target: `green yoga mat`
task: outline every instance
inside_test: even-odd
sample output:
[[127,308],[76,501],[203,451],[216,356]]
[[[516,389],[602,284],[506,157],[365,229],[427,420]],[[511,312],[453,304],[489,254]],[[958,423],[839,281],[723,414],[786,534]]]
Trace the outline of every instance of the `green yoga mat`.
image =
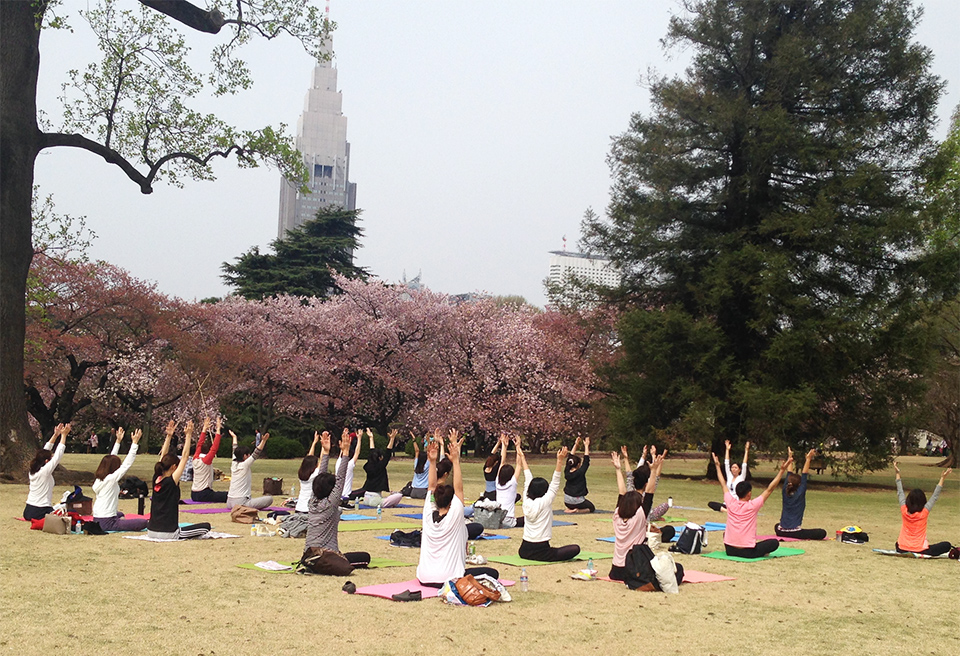
[[[415,564],[395,560],[387,558],[379,558],[373,557],[368,567],[370,569],[396,567],[403,567],[414,566]],[[291,573],[295,570],[266,570],[257,567],[252,563],[237,564],[237,567],[267,573]],[[283,565],[293,566],[293,562],[289,561],[275,561]]]
[[[555,564],[557,562],[572,562],[570,561],[554,561],[550,562],[527,560],[522,558],[518,555],[504,555],[502,556],[491,556],[486,559],[491,562],[495,562],[519,567]],[[572,561],[587,561],[591,559],[596,560],[609,559],[613,559],[613,554],[594,552],[581,551]]]
[[745,558],[737,556],[726,555],[725,551],[720,550],[699,554],[705,557],[717,559],[734,561],[739,562],[754,562],[776,558],[800,555],[806,552],[802,549],[785,547],[782,546],[773,552],[761,558]]
[[412,530],[420,528],[421,524],[412,522],[386,521],[351,521],[347,522],[340,522],[337,530],[341,532],[352,531],[378,530],[389,529],[399,529]]

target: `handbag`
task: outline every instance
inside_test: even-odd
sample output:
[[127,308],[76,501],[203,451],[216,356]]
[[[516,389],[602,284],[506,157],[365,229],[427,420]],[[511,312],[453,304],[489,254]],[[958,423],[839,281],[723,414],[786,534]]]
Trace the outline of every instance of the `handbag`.
[[353,572],[354,568],[346,558],[338,552],[317,547],[307,547],[297,565],[297,573],[310,573],[323,575],[346,576]]
[[54,513],[50,513],[45,516],[42,532],[47,533],[62,535],[69,533],[71,526],[71,518],[68,516],[58,515]]
[[283,496],[283,478],[263,478],[263,494],[271,496]]
[[473,606],[481,606],[500,599],[500,592],[491,590],[480,584],[473,575],[468,574],[458,579],[457,578],[455,585],[458,596],[468,605]]
[[235,506],[231,511],[231,520],[236,523],[247,524],[252,524],[259,521],[258,509],[241,505],[239,506]]

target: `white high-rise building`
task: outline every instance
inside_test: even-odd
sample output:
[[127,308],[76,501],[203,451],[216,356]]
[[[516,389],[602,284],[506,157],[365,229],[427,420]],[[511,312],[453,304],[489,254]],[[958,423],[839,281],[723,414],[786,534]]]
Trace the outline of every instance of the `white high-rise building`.
[[583,282],[610,287],[615,287],[620,284],[621,277],[619,273],[609,260],[596,255],[587,254],[564,251],[550,251],[549,284],[559,286],[568,281],[571,277]]
[[285,179],[281,183],[278,235],[281,239],[287,231],[314,217],[320,208],[339,206],[351,210],[356,209],[356,184],[349,181],[350,144],[346,141],[347,119],[342,112],[342,94],[337,89],[337,70],[330,60],[317,63],[313,71],[311,85],[306,95],[303,112],[298,120],[296,146],[303,155],[309,174],[308,186],[312,193],[302,193]]

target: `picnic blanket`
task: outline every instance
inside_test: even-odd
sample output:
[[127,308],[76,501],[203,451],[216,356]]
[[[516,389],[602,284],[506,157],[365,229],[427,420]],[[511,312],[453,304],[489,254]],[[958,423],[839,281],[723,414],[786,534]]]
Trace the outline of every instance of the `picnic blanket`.
[[899,552],[895,550],[877,549],[876,548],[871,551],[883,555],[922,559],[935,559],[948,558],[949,554],[943,554],[935,556],[911,552]]
[[546,565],[554,564],[558,562],[587,561],[591,559],[595,560],[612,559],[614,554],[595,552],[581,551],[577,556],[567,561],[549,561],[551,562],[529,560],[522,558],[518,555],[509,555],[491,556],[487,557],[488,561],[520,567]]
[[707,553],[700,553],[701,556],[710,558],[740,562],[752,562],[776,558],[800,555],[806,552],[803,549],[783,547],[779,547],[777,550],[761,558],[745,558],[737,556],[733,556],[727,555],[725,551],[718,550]]

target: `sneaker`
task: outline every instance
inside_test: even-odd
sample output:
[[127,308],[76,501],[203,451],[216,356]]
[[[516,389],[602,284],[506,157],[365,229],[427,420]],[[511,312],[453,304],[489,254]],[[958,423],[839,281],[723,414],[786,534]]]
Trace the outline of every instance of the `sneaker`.
[[948,554],[948,558],[956,560],[960,560],[960,548],[956,547],[952,547]]
[[342,587],[342,591],[343,591],[349,594],[355,594],[357,589],[356,585],[352,581],[347,581]]
[[421,601],[422,597],[420,590],[413,591],[409,590],[405,590],[404,592],[393,595],[391,598],[396,601],[404,602],[417,601]]

